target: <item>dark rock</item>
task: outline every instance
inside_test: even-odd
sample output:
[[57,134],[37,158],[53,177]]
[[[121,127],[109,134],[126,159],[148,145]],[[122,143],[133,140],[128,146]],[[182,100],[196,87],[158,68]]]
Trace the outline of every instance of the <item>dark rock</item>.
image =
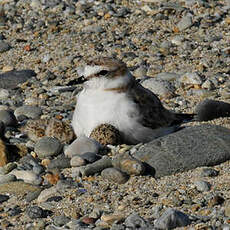
[[3,202],[8,200],[9,198],[9,196],[8,195],[4,195],[0,194],[0,204],[3,203]]
[[18,215],[22,212],[21,208],[17,205],[16,206],[9,210],[8,212],[10,216],[14,216]]
[[7,43],[3,41],[0,41],[0,53],[6,52],[7,51],[11,49],[11,46]]
[[185,214],[177,210],[171,209],[173,208],[168,208],[162,215],[161,217],[157,219],[154,225],[157,229],[172,229],[177,227],[181,227],[189,225],[191,222],[188,216]]
[[27,208],[26,212],[28,216],[32,219],[41,218],[45,217],[45,212],[46,214],[45,210],[44,210],[40,207],[36,206],[32,206],[28,208]]
[[197,167],[206,166],[213,166],[224,162],[230,159],[230,130],[220,126],[208,125],[204,125],[189,127],[183,129],[179,131],[154,140],[142,146],[138,151],[133,154],[135,157],[149,165],[152,170],[149,174],[154,174],[156,178],[163,176],[186,171]]
[[107,168],[108,168],[112,167],[112,163],[110,158],[106,156],[101,159],[91,164],[85,165],[87,166],[82,166],[81,171],[80,169],[81,176],[88,176],[96,174],[94,173],[99,173],[103,170]]
[[40,159],[42,159],[48,157],[55,156],[59,154],[62,148],[62,146],[60,142],[57,138],[51,137],[45,137],[47,136],[43,137],[35,144],[34,152],[35,151]]
[[46,201],[46,202],[50,202],[55,201],[53,202],[58,202],[63,199],[61,196],[52,196],[54,197],[49,197]]
[[206,167],[208,168],[203,168],[201,174],[202,177],[213,177],[218,176],[219,173],[220,172],[212,168]]
[[[11,111],[5,110],[0,110],[0,121],[2,121],[3,122],[5,126],[15,126],[17,123],[16,117],[14,115]],[[1,83],[1,78],[0,81]]]
[[85,152],[87,153],[83,153],[80,157],[85,160],[89,163],[92,163],[100,159],[101,157],[98,155],[94,153],[90,152]]
[[1,138],[4,134],[5,126],[3,121],[0,121],[0,136]]
[[25,198],[27,202],[30,202],[36,199],[40,194],[42,190],[40,189],[39,189],[36,191],[28,192]]
[[214,119],[221,117],[229,117],[230,115],[230,104],[225,102],[207,99],[203,101],[196,106],[195,112],[197,115],[197,120],[200,121],[206,121]]
[[55,159],[51,160],[51,161],[48,166],[47,168],[49,169],[53,169],[57,168],[58,169],[69,168],[71,167],[70,162],[70,158],[68,158],[62,155],[62,157],[59,157]]
[[26,81],[34,76],[36,76],[36,73],[32,70],[23,70],[17,71],[13,70],[13,71],[6,72],[2,74],[0,74],[0,88],[11,89],[17,88],[18,84],[22,83]]

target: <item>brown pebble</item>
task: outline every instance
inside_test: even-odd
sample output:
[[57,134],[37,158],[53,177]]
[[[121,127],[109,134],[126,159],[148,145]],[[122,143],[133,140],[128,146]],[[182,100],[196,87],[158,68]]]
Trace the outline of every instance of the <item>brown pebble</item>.
[[51,160],[49,159],[44,159],[41,161],[41,165],[45,166],[43,167],[48,167],[49,163],[50,165]]
[[85,161],[82,157],[78,156],[73,156],[75,157],[72,157],[70,161],[70,165],[73,167],[78,167],[86,165],[86,159]]
[[53,185],[58,184],[56,183],[60,180],[60,176],[59,172],[48,172],[47,174],[42,177],[45,179],[48,183],[49,181],[49,184]]
[[143,174],[145,171],[145,167],[141,161],[127,154],[119,154],[119,155],[115,157],[112,161],[112,163],[114,167],[119,169],[124,172],[125,172],[129,175],[143,175]]
[[95,223],[97,219],[96,218],[88,217],[84,217],[80,219],[82,220],[81,221],[86,224],[94,224]]
[[103,215],[101,216],[101,220],[109,224],[110,225],[114,223],[116,221],[120,221],[125,219],[125,216],[121,214],[111,214],[107,215]]

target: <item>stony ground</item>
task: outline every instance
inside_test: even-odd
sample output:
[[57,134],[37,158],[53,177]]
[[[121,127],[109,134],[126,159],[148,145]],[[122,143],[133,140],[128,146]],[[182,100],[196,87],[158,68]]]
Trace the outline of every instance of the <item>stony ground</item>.
[[[178,1],[132,0],[111,0],[91,1],[57,0],[53,1],[37,0],[1,0],[0,5],[0,71],[3,73],[7,71],[29,69],[34,70],[37,75],[16,88],[0,90],[0,110],[9,109],[13,111],[23,105],[37,106],[41,110],[30,112],[37,118],[49,119],[53,117],[70,123],[76,101],[75,96],[81,87],[77,82],[77,68],[88,59],[98,55],[118,57],[125,62],[136,77],[145,82],[146,75],[154,79],[155,83],[146,85],[157,93],[166,107],[181,112],[194,112],[197,104],[207,98],[229,102],[230,94],[230,31],[230,4],[228,0],[222,1],[182,0]],[[63,169],[61,174],[69,179],[64,183],[59,172],[51,178],[60,182],[48,196],[52,200],[39,201],[35,199],[46,185],[40,186],[28,184],[18,181],[0,185],[0,229],[67,229],[66,224],[72,229],[109,229],[114,221],[113,229],[124,229],[119,224],[134,211],[152,225],[169,206],[187,214],[191,220],[190,225],[177,229],[230,229],[230,216],[229,161],[207,169],[215,174],[205,174],[206,168],[201,168],[159,179],[148,176],[132,176],[124,185],[107,181],[99,175],[82,178],[72,178],[71,169]],[[33,142],[22,140],[20,131],[10,127],[5,134],[11,144],[25,144],[27,148],[25,152],[33,155]],[[219,118],[208,123],[230,127],[230,118]],[[29,117],[17,116],[19,124]],[[199,121],[188,125],[200,125]],[[198,185],[196,181],[206,181]]]

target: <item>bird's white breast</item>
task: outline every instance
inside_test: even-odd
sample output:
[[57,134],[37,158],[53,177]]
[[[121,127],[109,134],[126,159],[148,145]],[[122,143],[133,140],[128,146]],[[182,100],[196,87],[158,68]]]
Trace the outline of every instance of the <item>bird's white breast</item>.
[[[74,112],[73,121],[73,127],[75,132],[78,136],[83,135],[89,136],[92,130],[99,125],[104,123],[108,123],[113,125],[120,130],[124,130],[129,127],[131,122],[136,122],[138,116],[138,112],[134,103],[127,97],[126,93],[118,93],[114,91],[105,91],[101,89],[85,89],[77,96],[77,104]],[[130,120],[131,113],[133,116],[133,121]]]

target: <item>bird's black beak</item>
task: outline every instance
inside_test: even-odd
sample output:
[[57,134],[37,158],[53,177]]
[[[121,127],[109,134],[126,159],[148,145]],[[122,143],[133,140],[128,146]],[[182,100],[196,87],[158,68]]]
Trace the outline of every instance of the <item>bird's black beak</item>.
[[78,78],[78,83],[81,84],[85,82],[86,81],[88,80],[86,79],[83,75]]

